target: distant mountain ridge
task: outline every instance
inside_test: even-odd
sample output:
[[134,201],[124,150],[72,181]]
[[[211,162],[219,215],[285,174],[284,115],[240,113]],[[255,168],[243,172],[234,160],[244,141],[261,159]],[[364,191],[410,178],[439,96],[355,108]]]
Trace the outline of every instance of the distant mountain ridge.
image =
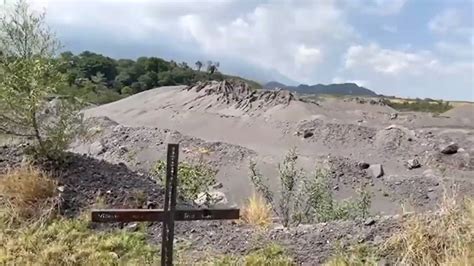
[[335,84],[323,85],[325,84],[307,85],[303,84],[296,86],[288,86],[284,84],[274,81],[266,83],[263,87],[267,89],[271,89],[280,88],[295,92],[306,94],[320,94],[343,95],[368,96],[378,96],[375,92],[364,87],[359,86],[354,83],[347,83]]

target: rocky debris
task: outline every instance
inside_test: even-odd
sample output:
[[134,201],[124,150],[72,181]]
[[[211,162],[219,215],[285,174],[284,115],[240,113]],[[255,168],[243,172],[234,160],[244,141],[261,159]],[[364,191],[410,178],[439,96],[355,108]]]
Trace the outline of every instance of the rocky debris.
[[467,152],[458,152],[447,156],[444,154],[437,152],[433,152],[427,157],[426,164],[431,166],[434,168],[438,168],[453,169],[467,171],[474,171],[474,151],[472,154]]
[[362,183],[366,183],[369,177],[365,170],[359,168],[358,163],[354,161],[349,158],[334,156],[330,156],[325,158],[321,158],[317,160],[318,164],[330,167],[329,168],[328,176],[331,187],[335,188],[336,187],[340,188],[341,187],[351,186],[353,188],[359,188]]
[[[316,224],[303,224],[294,227],[286,228],[274,223],[267,230],[263,230],[243,224],[237,224],[233,222],[193,222],[177,223],[175,232],[177,239],[181,239],[187,243],[191,252],[186,254],[194,261],[205,259],[208,252],[217,255],[225,254],[244,255],[256,249],[264,247],[271,243],[276,243],[288,251],[290,257],[294,258],[297,265],[320,265],[327,261],[341,246],[345,248],[351,245],[363,243],[369,246],[376,246],[380,245],[401,228],[402,217],[398,216],[383,216],[364,220],[346,221],[334,221]],[[152,239],[158,243],[161,238],[161,224],[155,224],[151,229]]]
[[90,154],[95,156],[103,154],[106,150],[106,148],[100,141],[96,141],[90,145]]
[[305,120],[300,122],[297,126],[296,134],[308,140],[322,143],[329,146],[338,145],[357,145],[370,144],[372,143],[376,133],[375,129],[359,125],[351,124],[329,123],[319,119],[312,120]]
[[[444,191],[441,185],[441,180],[438,176],[414,175],[395,175],[384,178],[384,182],[388,193],[398,199],[407,207],[419,211],[425,211],[434,209],[440,205]],[[459,185],[467,186],[470,190],[474,186],[465,182],[460,182]],[[452,184],[446,183],[445,182],[446,188]]]
[[2,174],[9,170],[8,169],[20,166],[24,158],[24,149],[23,145],[19,145],[11,146],[3,145],[5,146],[0,146],[0,174]]
[[459,147],[457,143],[452,142],[452,143],[449,144],[443,147],[441,147],[441,151],[440,152],[444,154],[449,155],[454,154],[458,152]]
[[391,125],[383,130],[379,130],[374,138],[374,143],[376,148],[382,153],[387,154],[385,153],[395,154],[400,157],[403,158],[407,156],[407,151],[413,150],[414,146],[413,143],[412,132],[405,128],[395,125]]
[[[221,142],[207,142],[200,139],[183,135],[177,131],[172,130],[144,127],[126,127],[126,126],[107,123],[103,125],[96,120],[93,127],[101,127],[100,133],[96,134],[91,138],[74,143],[72,150],[79,153],[84,153],[97,158],[106,160],[115,163],[123,163],[135,170],[149,170],[154,164],[158,160],[164,159],[166,152],[166,144],[172,142],[179,143],[185,160],[193,161],[196,160],[204,160],[210,164],[213,168],[217,168],[223,165],[229,165],[255,155],[254,151],[238,146]],[[142,154],[146,155],[148,161],[141,161]]]
[[372,164],[368,169],[372,177],[377,178],[382,177],[384,174],[383,168],[381,164]]
[[223,192],[219,191],[211,191],[207,193],[203,192],[199,193],[194,203],[200,206],[209,206],[222,205],[226,205],[228,202],[226,195]]
[[392,113],[390,116],[390,120],[394,120],[398,118],[398,114],[396,113]]
[[370,166],[371,165],[365,162],[359,162],[357,165],[359,169],[363,170],[369,168]]
[[294,94],[286,90],[254,90],[246,82],[235,80],[226,80],[222,81],[215,81],[199,82],[193,85],[188,86],[183,89],[187,91],[204,92],[204,95],[213,95],[217,96],[217,101],[224,104],[233,104],[235,108],[245,110],[247,111],[253,108],[259,109],[263,107],[269,107],[279,105],[288,105],[291,101],[295,100]]
[[406,163],[407,168],[411,170],[412,169],[418,168],[422,166],[421,165],[417,159],[410,159],[412,160],[408,160]]

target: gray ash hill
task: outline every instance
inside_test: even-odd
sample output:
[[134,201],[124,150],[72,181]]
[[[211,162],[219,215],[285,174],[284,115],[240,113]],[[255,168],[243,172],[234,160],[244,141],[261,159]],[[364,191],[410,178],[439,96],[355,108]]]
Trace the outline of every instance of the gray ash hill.
[[309,85],[302,84],[297,86],[288,86],[284,84],[274,81],[272,81],[265,84],[263,88],[270,89],[280,88],[295,92],[305,94],[318,94],[341,95],[366,96],[372,96],[370,97],[378,96],[375,92],[364,87],[358,86],[357,84],[353,83],[330,84],[326,85],[323,84]]

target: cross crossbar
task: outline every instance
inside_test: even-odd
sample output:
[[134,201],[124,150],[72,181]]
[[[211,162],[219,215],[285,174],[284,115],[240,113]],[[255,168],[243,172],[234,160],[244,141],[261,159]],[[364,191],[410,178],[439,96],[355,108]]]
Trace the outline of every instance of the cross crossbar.
[[164,209],[97,209],[91,211],[91,220],[94,222],[104,223],[125,222],[135,222],[158,221],[162,222],[162,238],[161,261],[161,266],[173,266],[174,221],[210,220],[239,219],[239,209],[202,209],[176,210],[176,203],[177,197],[179,144],[168,144],[167,157],[166,177],[165,184],[165,194]]
[[[164,210],[158,209],[94,209],[91,213],[92,222],[104,223],[121,222],[127,223],[126,222],[165,221],[165,214]],[[208,220],[216,220],[239,219],[240,211],[239,209],[199,209],[195,210],[189,209],[191,210],[176,210],[174,216],[174,220],[179,221]]]

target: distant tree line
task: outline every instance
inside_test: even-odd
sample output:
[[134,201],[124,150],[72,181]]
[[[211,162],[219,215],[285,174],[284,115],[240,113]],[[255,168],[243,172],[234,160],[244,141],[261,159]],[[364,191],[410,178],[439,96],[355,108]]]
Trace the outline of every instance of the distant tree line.
[[402,102],[394,100],[390,100],[386,99],[385,103],[391,107],[399,111],[410,111],[425,112],[429,112],[439,114],[447,111],[453,108],[453,105],[448,101],[439,100],[435,100],[428,98],[423,99],[417,98],[411,101],[405,100]]
[[188,85],[200,81],[217,80],[219,81],[230,77],[219,72],[220,63],[209,61],[205,64],[199,60],[195,64],[196,68],[192,69],[186,62],[178,63],[174,61],[167,61],[163,59],[155,57],[141,57],[136,60],[126,59],[115,59],[96,53],[85,51],[77,55],[70,52],[64,52],[60,54],[58,59],[60,67],[60,71],[64,74],[67,81],[61,92],[80,96],[89,102],[99,104],[113,101],[129,95],[148,90],[160,86],[183,85]]

